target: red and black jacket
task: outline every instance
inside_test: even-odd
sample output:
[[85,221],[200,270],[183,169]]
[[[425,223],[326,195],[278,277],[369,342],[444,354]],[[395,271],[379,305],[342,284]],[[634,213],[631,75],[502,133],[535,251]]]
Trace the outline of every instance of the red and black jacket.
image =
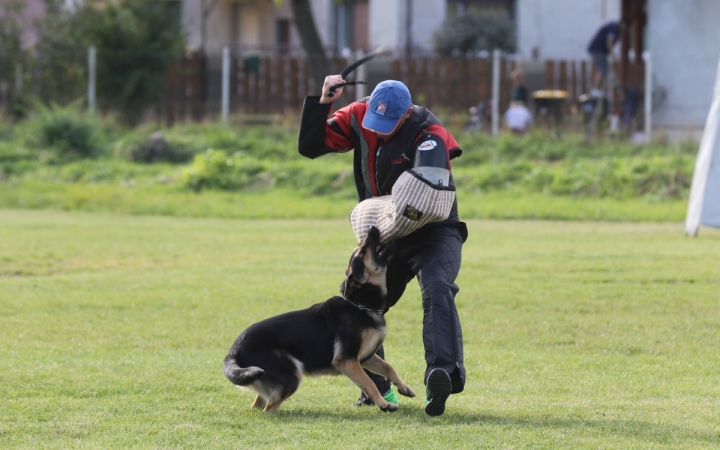
[[[362,127],[362,122],[367,109],[368,98],[358,101],[338,110],[328,119],[333,104],[320,104],[317,96],[305,97],[298,140],[299,153],[305,157],[314,158],[330,153],[346,152],[354,148],[354,175],[359,201],[376,196],[389,195],[394,184],[400,175],[408,169],[412,168],[417,147],[427,140],[434,140],[438,146],[443,146],[447,153],[449,167],[449,160],[460,155],[462,151],[453,137],[430,111],[423,107],[413,105],[411,115],[393,137],[385,142],[373,132]],[[457,207],[455,203],[448,221],[458,222]],[[450,185],[455,186],[451,176]]]

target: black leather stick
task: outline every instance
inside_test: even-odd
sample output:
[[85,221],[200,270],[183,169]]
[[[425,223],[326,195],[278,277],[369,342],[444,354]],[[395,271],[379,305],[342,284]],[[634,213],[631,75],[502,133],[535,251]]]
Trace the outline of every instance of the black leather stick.
[[[358,67],[383,52],[382,47],[374,52],[371,53],[355,61],[342,70],[340,74],[343,79]],[[340,87],[347,85],[354,84],[366,84],[366,82],[358,81],[352,82],[344,83],[332,86],[329,90],[327,95],[332,98],[335,94],[335,90]]]

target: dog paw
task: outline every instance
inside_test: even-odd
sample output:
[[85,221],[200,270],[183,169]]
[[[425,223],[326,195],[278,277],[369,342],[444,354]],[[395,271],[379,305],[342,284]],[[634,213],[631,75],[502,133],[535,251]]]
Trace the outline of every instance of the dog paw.
[[385,404],[383,405],[378,405],[380,409],[384,412],[394,412],[398,410],[398,405],[389,402],[385,402]]
[[415,393],[409,386],[405,385],[399,385],[401,386],[396,386],[400,394],[407,397],[413,397],[416,395]]

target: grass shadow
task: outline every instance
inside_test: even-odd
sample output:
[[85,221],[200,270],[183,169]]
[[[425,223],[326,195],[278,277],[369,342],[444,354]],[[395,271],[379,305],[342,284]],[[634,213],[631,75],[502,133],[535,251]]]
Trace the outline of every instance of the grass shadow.
[[[715,432],[653,422],[634,420],[570,418],[562,417],[542,417],[503,415],[481,413],[467,414],[450,410],[440,417],[431,417],[426,415],[423,408],[419,406],[404,405],[398,412],[384,414],[368,407],[367,411],[379,414],[384,418],[388,415],[395,421],[406,421],[408,425],[420,425],[425,428],[470,425],[488,427],[496,426],[535,430],[545,429],[550,430],[554,429],[565,432],[573,430],[592,429],[606,435],[621,436],[631,439],[641,440],[658,444],[687,443],[696,443],[703,447],[714,446],[720,444],[720,432]],[[358,423],[373,420],[374,416],[362,411],[352,415],[345,407],[336,411],[303,409],[295,410],[285,410],[267,415],[257,410],[252,413],[255,420],[266,421],[281,424],[304,424],[322,422]]]

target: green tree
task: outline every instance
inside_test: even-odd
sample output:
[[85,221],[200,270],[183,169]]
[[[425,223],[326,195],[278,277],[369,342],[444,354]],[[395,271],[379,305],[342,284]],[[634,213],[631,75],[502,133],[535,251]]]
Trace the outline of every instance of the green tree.
[[489,50],[498,49],[504,51],[511,52],[515,51],[515,33],[513,23],[507,18],[490,15],[483,15],[475,13],[469,13],[448,19],[434,37],[434,47],[440,54],[451,54],[457,51],[464,53],[468,51],[479,50]]
[[89,32],[90,43],[96,46],[98,58],[97,65],[98,97],[106,102],[108,106],[121,112],[124,118],[130,122],[135,122],[140,119],[147,107],[159,101],[162,95],[165,74],[169,66],[181,56],[184,48],[184,40],[179,21],[169,19],[166,2],[142,0],[122,0],[116,4],[111,4],[97,13],[97,20],[92,23]]
[[309,0],[291,0],[290,4],[293,14],[295,24],[308,60],[309,67],[318,92],[321,90],[325,76],[330,75],[330,64],[318,33],[313,16]]
[[33,94],[44,103],[68,104],[85,94],[87,86],[87,56],[89,23],[95,20],[96,11],[78,6],[68,7],[63,0],[45,0],[46,12],[45,17],[37,22],[36,27],[40,33],[38,42],[32,52],[32,76]]
[[0,7],[0,80],[8,82],[14,77],[15,69],[21,58],[21,23],[20,19],[24,6],[23,2],[19,0],[12,0]]
[[69,100],[63,95],[78,95],[87,81],[87,50],[90,45],[97,47],[97,91],[99,104],[104,108],[118,111],[128,123],[135,124],[142,118],[143,112],[161,98],[165,74],[169,66],[181,56],[184,48],[184,37],[178,20],[173,20],[168,10],[168,2],[156,0],[121,0],[97,5],[91,2],[78,2],[69,7],[61,0],[48,0],[48,16],[41,27],[43,35],[36,49],[43,87],[41,97],[65,102]]
[[[21,68],[23,62],[22,43],[21,15],[24,9],[24,3],[20,0],[10,0],[0,7],[0,85],[8,89],[12,86],[16,75],[16,71]],[[8,105],[0,105],[1,106],[7,106],[7,110],[12,113],[18,113],[15,110],[21,102],[20,92],[12,92],[10,96],[12,102]],[[0,101],[4,101],[4,98],[0,98]]]

